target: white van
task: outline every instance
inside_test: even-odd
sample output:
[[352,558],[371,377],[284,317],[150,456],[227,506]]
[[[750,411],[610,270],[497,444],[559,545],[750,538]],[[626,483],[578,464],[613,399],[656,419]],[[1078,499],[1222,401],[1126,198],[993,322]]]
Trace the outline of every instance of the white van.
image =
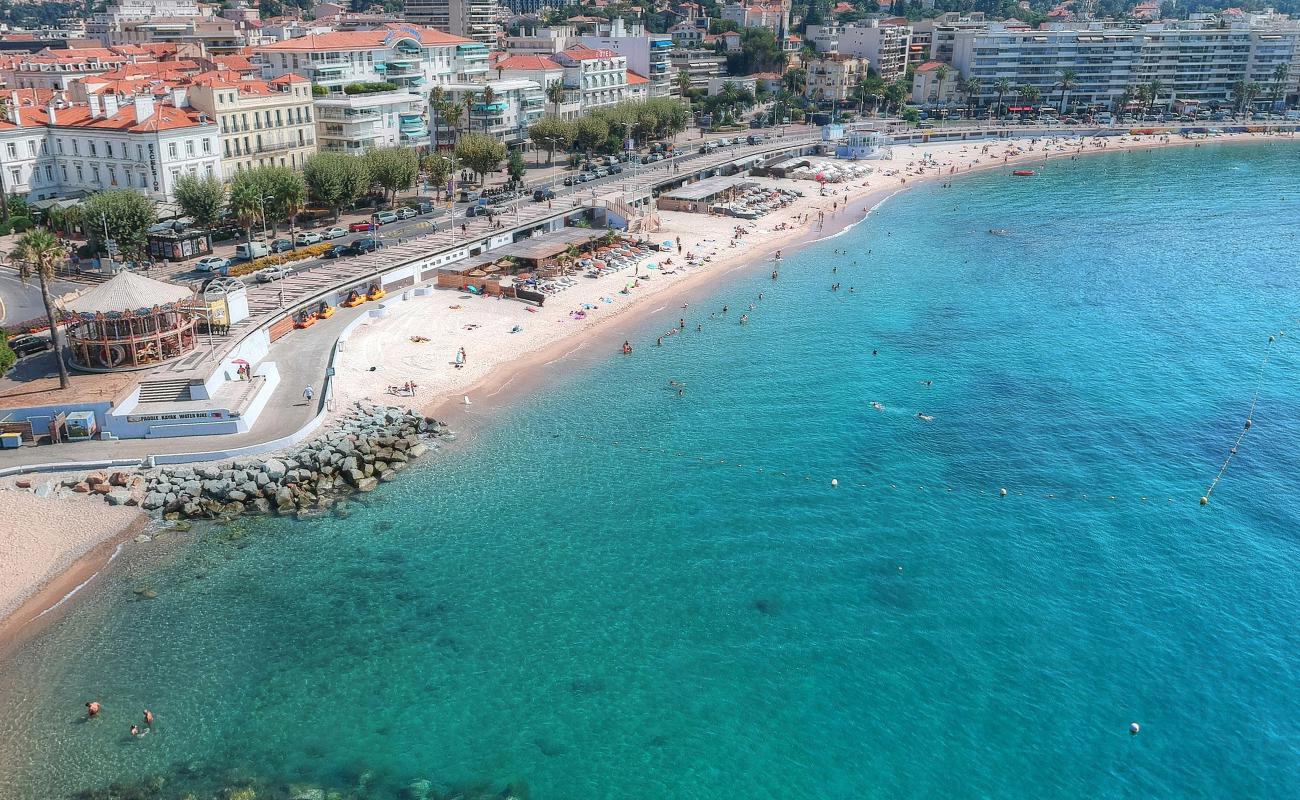
[[255,242],[241,244],[237,245],[235,253],[236,258],[243,260],[251,260],[268,255],[270,251],[268,245],[264,242],[255,241]]
[[380,225],[389,224],[398,221],[399,217],[394,211],[381,211],[376,214],[376,220]]

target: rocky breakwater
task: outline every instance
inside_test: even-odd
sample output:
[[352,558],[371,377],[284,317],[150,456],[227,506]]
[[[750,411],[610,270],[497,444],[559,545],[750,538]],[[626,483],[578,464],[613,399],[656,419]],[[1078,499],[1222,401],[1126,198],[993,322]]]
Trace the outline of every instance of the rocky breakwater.
[[353,493],[374,491],[380,482],[391,481],[415,459],[455,436],[443,424],[405,409],[360,404],[325,433],[287,453],[259,459],[237,459],[227,463],[197,466],[168,466],[140,474],[133,499],[144,510],[171,519],[205,519],[228,520],[246,514],[274,514],[309,519],[329,513],[339,498]]

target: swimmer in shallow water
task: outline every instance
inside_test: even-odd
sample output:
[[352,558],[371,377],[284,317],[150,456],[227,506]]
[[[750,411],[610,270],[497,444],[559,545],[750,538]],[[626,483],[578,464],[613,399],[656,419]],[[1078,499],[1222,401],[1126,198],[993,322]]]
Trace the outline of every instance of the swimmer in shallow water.
[[882,411],[886,410],[884,405],[876,401],[872,401],[870,405],[875,410],[884,412]]
[[929,422],[933,420],[933,417],[925,414],[921,412],[917,412],[916,417],[917,418],[925,422]]
[[932,386],[933,380],[921,380],[917,382],[924,386],[928,387]]

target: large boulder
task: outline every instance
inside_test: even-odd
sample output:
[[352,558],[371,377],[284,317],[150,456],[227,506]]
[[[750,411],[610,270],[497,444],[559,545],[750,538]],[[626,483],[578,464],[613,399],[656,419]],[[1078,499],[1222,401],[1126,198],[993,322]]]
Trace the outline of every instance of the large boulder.
[[141,505],[146,510],[155,510],[166,506],[166,494],[156,492],[150,492],[145,495]]
[[373,491],[378,485],[378,479],[371,477],[365,477],[356,483],[356,490],[363,493]]
[[278,459],[267,459],[263,466],[263,471],[272,482],[278,482],[284,478],[288,468],[284,462]]

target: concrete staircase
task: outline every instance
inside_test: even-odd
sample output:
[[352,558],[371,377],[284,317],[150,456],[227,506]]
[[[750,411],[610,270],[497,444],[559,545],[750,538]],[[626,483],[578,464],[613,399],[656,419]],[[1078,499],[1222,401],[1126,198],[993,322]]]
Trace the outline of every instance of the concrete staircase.
[[188,379],[178,379],[174,380],[148,381],[140,383],[139,403],[155,403],[185,401],[191,400],[190,389],[190,383]]

